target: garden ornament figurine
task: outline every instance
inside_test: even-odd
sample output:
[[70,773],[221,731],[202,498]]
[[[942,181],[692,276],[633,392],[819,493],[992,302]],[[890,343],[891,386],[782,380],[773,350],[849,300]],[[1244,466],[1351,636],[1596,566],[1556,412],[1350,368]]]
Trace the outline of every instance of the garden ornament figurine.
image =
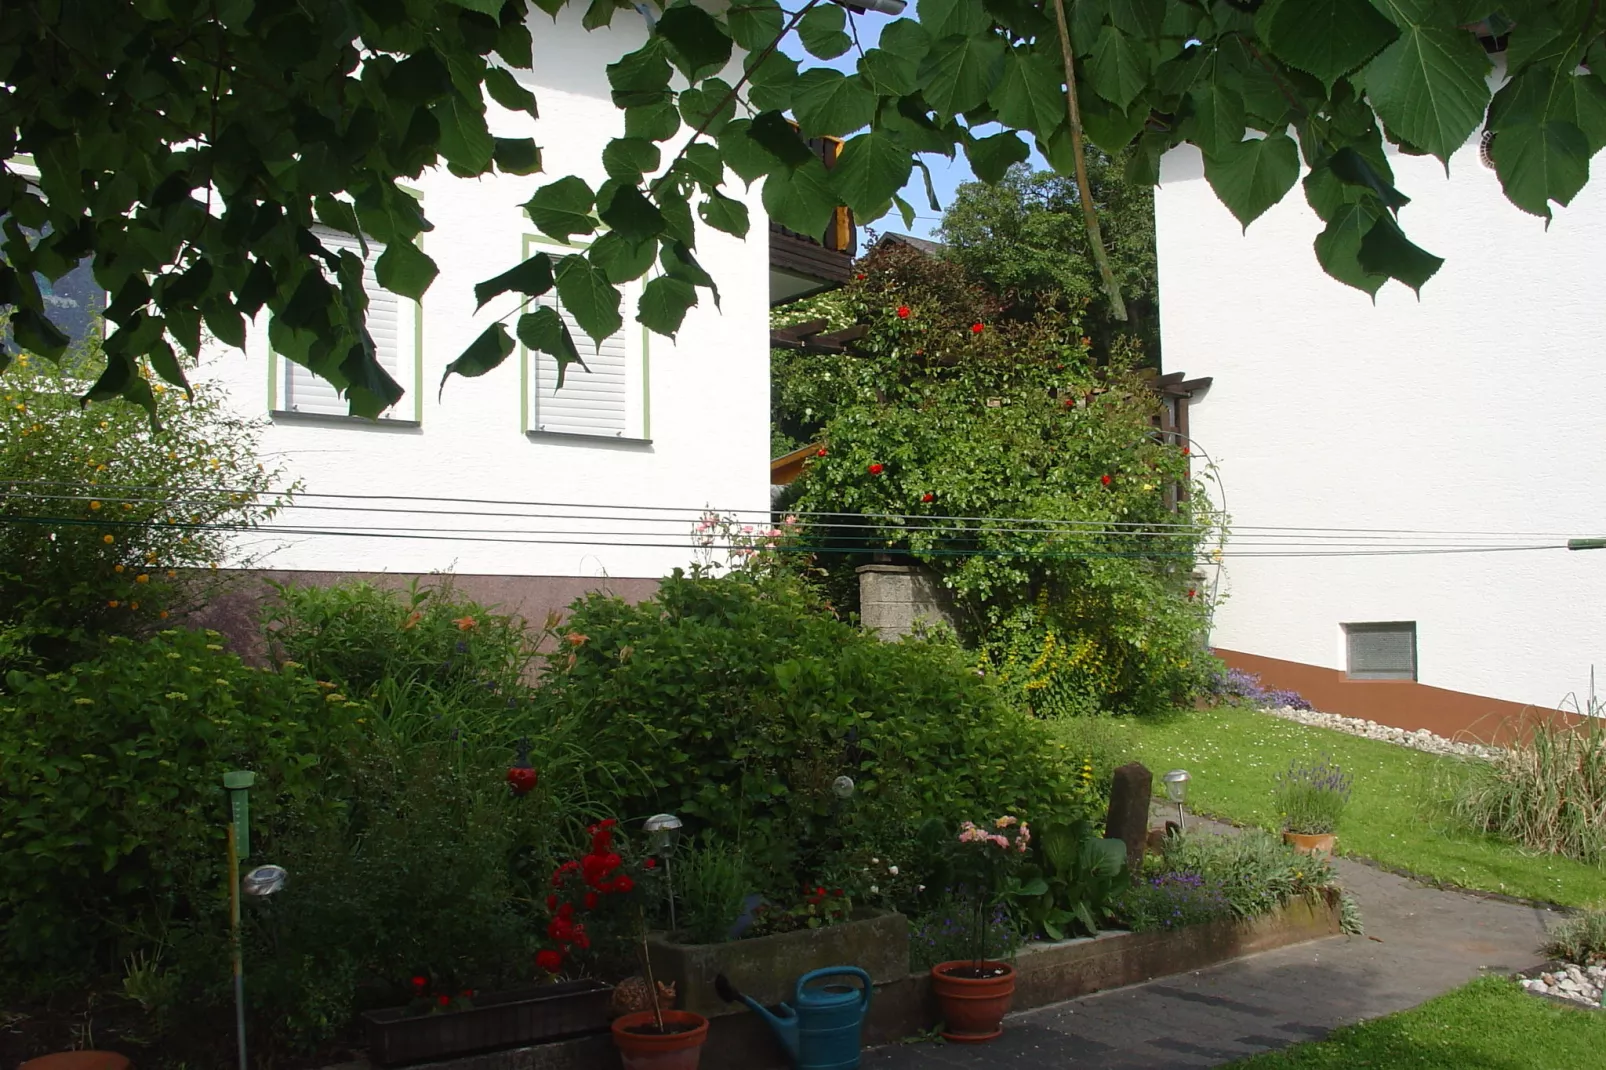
[[[742,1001],[769,1025],[785,1049],[795,1070],[856,1070],[860,1064],[860,1041],[862,1028],[872,996],[873,985],[867,972],[855,966],[826,967],[808,972],[798,979],[792,1003],[781,1003],[774,1012],[736,990],[723,974],[715,978],[716,992],[727,1002]],[[846,983],[855,977],[859,984]]]

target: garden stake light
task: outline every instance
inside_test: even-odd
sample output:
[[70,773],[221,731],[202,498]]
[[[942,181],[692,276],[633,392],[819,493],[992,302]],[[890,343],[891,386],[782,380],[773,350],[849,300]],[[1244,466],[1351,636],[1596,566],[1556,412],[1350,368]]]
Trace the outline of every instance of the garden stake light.
[[1178,812],[1179,829],[1185,830],[1185,821],[1183,807],[1186,798],[1187,788],[1191,778],[1188,772],[1182,769],[1174,769],[1164,774],[1162,778],[1168,799],[1177,804]]
[[670,918],[670,932],[676,931],[675,906],[672,879],[671,858],[675,850],[683,823],[675,814],[661,813],[647,819],[643,828],[649,837],[649,849],[652,854],[662,857],[664,861],[666,891]]

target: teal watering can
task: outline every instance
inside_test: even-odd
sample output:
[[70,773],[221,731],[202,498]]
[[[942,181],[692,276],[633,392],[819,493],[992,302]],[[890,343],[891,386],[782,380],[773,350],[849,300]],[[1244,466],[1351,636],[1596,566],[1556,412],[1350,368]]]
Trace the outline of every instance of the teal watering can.
[[[752,998],[737,993],[722,976],[716,984],[723,999],[739,998],[772,1028],[797,1070],[857,1070],[860,1064],[860,1035],[874,989],[867,971],[856,967],[828,967],[808,972],[798,979],[792,1004],[781,1003],[774,1014]],[[849,978],[857,978],[859,985],[848,983]]]

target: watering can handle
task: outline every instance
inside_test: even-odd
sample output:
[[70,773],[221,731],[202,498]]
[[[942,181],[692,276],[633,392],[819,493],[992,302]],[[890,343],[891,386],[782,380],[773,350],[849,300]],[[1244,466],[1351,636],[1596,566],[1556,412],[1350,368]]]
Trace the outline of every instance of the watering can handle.
[[809,972],[799,978],[796,987],[797,999],[801,1002],[805,986],[810,982],[827,977],[846,975],[858,976],[862,983],[861,1009],[868,1007],[873,989],[873,983],[868,973],[861,968],[850,966],[820,968]]

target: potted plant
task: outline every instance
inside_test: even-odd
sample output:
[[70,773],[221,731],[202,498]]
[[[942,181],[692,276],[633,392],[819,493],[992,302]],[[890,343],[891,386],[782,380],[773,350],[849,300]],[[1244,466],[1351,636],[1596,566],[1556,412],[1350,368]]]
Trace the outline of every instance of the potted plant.
[[625,1013],[614,1019],[611,1030],[624,1070],[696,1070],[708,1032],[708,1020],[701,1015],[664,1006],[672,997],[655,980],[647,950],[646,903],[661,871],[654,857],[627,857],[628,847],[617,839],[617,823],[611,819],[590,826],[591,846],[587,854],[559,866],[552,876],[553,891],[546,900],[550,916],[547,933],[551,945],[537,954],[537,966],[555,976],[574,952],[590,949],[594,929],[622,919],[629,930],[643,973],[645,983],[637,986],[648,1008]]
[[1353,778],[1324,756],[1320,762],[1307,766],[1294,761],[1286,772],[1278,775],[1275,790],[1276,799],[1282,818],[1284,840],[1301,853],[1322,856],[1332,855],[1336,842],[1336,826],[1349,800]]
[[969,957],[940,963],[931,968],[932,987],[945,1022],[941,1035],[951,1042],[974,1043],[992,1040],[1002,1034],[1002,1018],[1011,1005],[1015,988],[1015,970],[1009,963],[987,959],[988,917],[1019,885],[1019,874],[1032,837],[1027,823],[1006,814],[985,828],[966,820],[950,844],[955,886],[961,889],[973,914]]

